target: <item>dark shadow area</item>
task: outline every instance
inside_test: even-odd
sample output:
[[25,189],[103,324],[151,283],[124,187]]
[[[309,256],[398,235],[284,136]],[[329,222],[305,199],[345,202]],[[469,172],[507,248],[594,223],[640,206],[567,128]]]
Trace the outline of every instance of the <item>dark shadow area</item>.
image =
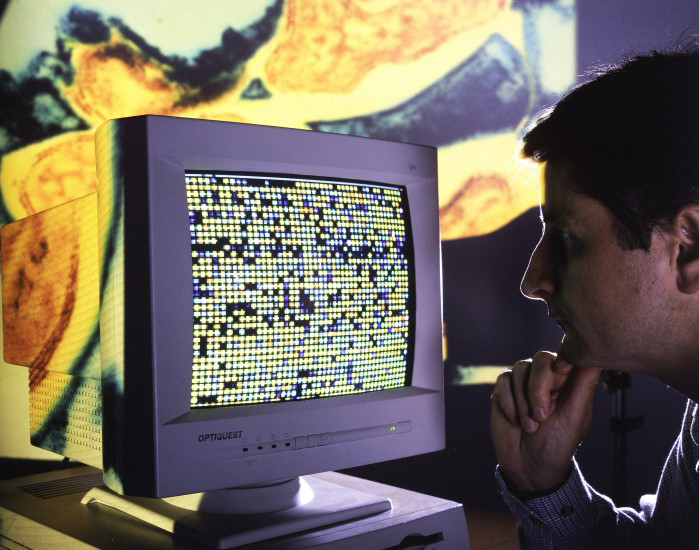
[[70,468],[84,466],[80,463],[75,461],[61,460],[40,460],[24,459],[6,458],[4,457],[0,459],[0,480],[11,479],[36,474],[55,471]]

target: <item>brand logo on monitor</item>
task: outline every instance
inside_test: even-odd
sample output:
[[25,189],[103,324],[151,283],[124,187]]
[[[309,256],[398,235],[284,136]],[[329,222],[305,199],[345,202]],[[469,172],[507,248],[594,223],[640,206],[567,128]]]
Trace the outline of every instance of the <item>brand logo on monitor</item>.
[[242,438],[243,430],[238,431],[218,432],[214,433],[204,434],[200,434],[198,437],[198,441],[200,442],[229,440]]

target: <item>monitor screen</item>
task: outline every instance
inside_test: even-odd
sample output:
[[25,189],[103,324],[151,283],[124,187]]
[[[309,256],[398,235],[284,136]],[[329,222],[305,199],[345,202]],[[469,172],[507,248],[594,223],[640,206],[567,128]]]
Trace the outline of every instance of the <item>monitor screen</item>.
[[317,399],[403,387],[410,384],[414,333],[414,266],[406,189],[384,184],[280,175],[190,170],[185,172],[192,253],[194,322],[193,333],[192,408]]

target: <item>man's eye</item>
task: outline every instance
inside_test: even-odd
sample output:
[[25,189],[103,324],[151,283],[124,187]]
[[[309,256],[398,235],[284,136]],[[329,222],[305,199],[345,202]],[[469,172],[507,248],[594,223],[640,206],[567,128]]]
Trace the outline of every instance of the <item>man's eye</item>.
[[565,251],[566,255],[571,256],[575,255],[581,252],[583,244],[575,233],[566,228],[557,230],[559,246]]
[[576,238],[568,228],[550,227],[549,231],[554,252],[561,259],[569,256],[577,250]]

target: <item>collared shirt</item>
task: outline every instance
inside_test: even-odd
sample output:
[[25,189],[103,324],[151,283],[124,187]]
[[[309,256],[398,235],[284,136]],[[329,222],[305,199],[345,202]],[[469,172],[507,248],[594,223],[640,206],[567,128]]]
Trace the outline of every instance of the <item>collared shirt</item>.
[[666,460],[656,494],[642,496],[638,510],[627,507],[616,507],[610,499],[594,490],[584,479],[575,460],[569,477],[563,485],[548,495],[522,501],[509,491],[499,471],[495,474],[502,495],[517,520],[521,547],[525,549],[570,549],[593,548],[597,549],[688,548],[699,549],[699,407],[694,402],[688,401],[680,433]]

